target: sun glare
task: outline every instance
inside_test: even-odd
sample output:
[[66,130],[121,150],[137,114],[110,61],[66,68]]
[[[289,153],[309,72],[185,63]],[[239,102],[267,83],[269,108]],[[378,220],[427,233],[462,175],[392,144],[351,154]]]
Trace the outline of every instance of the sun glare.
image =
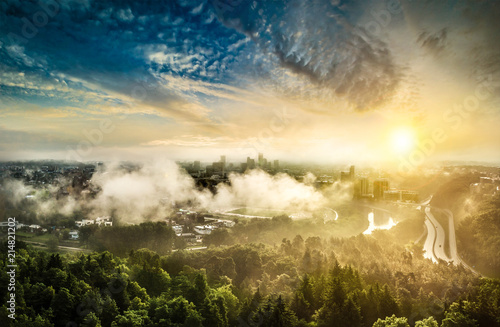
[[414,132],[411,128],[407,127],[401,127],[394,130],[391,135],[391,143],[393,151],[400,154],[409,152],[413,149],[416,143],[416,137]]

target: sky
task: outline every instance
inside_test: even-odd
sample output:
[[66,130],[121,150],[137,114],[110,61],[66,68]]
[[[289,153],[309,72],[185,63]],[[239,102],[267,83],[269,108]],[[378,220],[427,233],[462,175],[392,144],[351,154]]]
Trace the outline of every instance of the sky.
[[262,151],[270,159],[323,162],[327,163],[390,162],[405,168],[443,159],[500,163],[500,41],[500,2],[493,0],[400,0],[347,1],[337,0],[283,0],[133,1],[51,0],[29,1],[5,0],[0,3],[0,160],[65,159],[82,161],[103,160],[140,160],[164,156],[171,159],[216,161],[224,153],[230,161],[239,162]]

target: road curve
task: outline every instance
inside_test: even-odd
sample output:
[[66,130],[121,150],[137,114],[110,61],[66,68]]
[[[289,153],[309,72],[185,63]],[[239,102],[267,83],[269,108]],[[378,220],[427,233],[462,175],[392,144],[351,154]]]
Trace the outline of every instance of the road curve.
[[446,255],[445,250],[446,235],[443,227],[441,226],[432,213],[431,207],[427,206],[425,209],[426,216],[434,226],[436,233],[434,244],[434,252],[436,259],[440,259],[449,262],[450,258]]
[[436,233],[434,225],[430,222],[431,221],[427,219],[425,220],[425,224],[427,231],[427,236],[423,248],[425,252],[424,255],[425,258],[430,259],[435,263],[439,262],[438,261],[435,256],[434,253],[434,244],[436,237]]
[[450,210],[446,209],[440,209],[448,216],[449,226],[449,238],[450,252],[451,260],[457,265],[462,265],[473,272],[474,273],[478,275],[480,275],[480,273],[478,272],[463,261],[458,254],[456,243],[456,237],[455,230],[453,213]]

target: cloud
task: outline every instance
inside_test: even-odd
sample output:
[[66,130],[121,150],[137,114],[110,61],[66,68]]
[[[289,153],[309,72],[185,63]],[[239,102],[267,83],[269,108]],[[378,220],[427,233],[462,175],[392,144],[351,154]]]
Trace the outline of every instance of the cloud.
[[[67,216],[72,215],[76,210],[80,210],[82,207],[82,202],[79,201],[72,196],[66,196],[59,198],[56,195],[60,187],[52,185],[46,185],[44,189],[36,188],[30,185],[26,185],[22,181],[16,180],[11,180],[7,179],[0,189],[2,193],[6,194],[9,201],[15,206],[22,206],[24,211],[28,208],[40,219],[52,214],[58,213]],[[61,184],[71,185],[71,183],[62,179],[60,179]]]
[[[272,111],[283,106],[302,110],[305,124],[298,120],[273,137],[297,139],[294,135],[310,135],[311,125],[316,129],[326,121],[329,125],[316,133],[334,137],[344,128],[339,117],[349,113],[353,118],[349,127],[361,134],[367,130],[369,111],[380,113],[389,121],[395,114],[411,116],[418,111],[437,116],[453,104],[449,99],[468,92],[469,85],[481,79],[491,79],[493,95],[487,104],[495,116],[500,92],[499,2],[491,0],[400,1],[402,12],[389,13],[388,1],[261,0],[149,1],[109,1],[21,2],[4,0],[0,7],[0,111],[4,126],[17,130],[27,130],[19,117],[23,115],[32,122],[37,117],[77,117],[79,122],[96,120],[102,116],[128,113],[137,123],[126,137],[130,153],[140,143],[160,144],[174,142],[188,146],[190,141],[172,135],[193,134],[221,140],[209,146],[232,146],[231,141],[222,138],[257,138],[266,130]],[[46,12],[39,3],[56,3],[59,7],[56,14],[49,15],[46,23],[33,24],[34,14]],[[67,119],[54,119],[55,129],[74,135],[75,123]],[[46,126],[32,126],[30,132],[53,136]],[[145,137],[141,127],[151,124],[151,133]],[[287,141],[283,147],[295,148],[295,141]],[[29,144],[20,144],[19,148],[34,148]],[[40,114],[30,110],[36,104]],[[61,137],[60,149],[67,145]]]
[[[68,141],[60,135],[48,135],[44,133],[24,131],[20,130],[10,129],[0,126],[0,151],[5,152],[21,149],[28,150],[40,149],[42,147],[46,150],[55,149],[59,148],[60,144],[64,144]],[[0,160],[4,159],[0,155]],[[12,158],[5,158],[10,159]]]
[[[64,87],[73,93],[88,92],[105,95],[106,99],[102,97],[93,97],[94,102],[106,101],[110,98],[117,103],[128,106],[131,111],[154,111],[181,121],[192,120],[196,122],[206,121],[205,114],[207,109],[199,105],[195,107],[174,92],[175,86],[165,88],[154,73],[165,65],[157,62],[145,61],[135,50],[145,45],[149,47],[169,44],[169,48],[188,49],[194,54],[181,53],[183,57],[176,57],[176,61],[186,61],[182,69],[174,73],[192,74],[196,73],[196,62],[190,63],[189,56],[197,56],[199,44],[183,45],[184,40],[198,40],[193,35],[199,36],[199,30],[191,28],[201,23],[191,22],[192,27],[178,25],[181,14],[189,16],[189,8],[181,9],[173,2],[143,4],[116,1],[89,7],[79,2],[68,2],[57,6],[57,14],[48,17],[47,23],[38,27],[28,20],[37,12],[45,13],[43,8],[32,3],[20,7],[15,2],[4,4],[0,13],[3,28],[0,34],[0,57],[3,67],[2,71],[21,71],[31,74],[31,88],[19,85],[15,88],[7,86],[3,98],[34,103],[47,102],[63,104],[65,99],[70,101],[72,106],[86,107],[91,96],[87,95],[86,99],[75,97],[68,99],[68,90],[65,95],[60,93],[50,94],[35,91],[54,83],[52,76],[66,76],[60,81],[68,83]],[[137,15],[144,22],[148,22],[147,30],[140,24],[131,24]],[[81,84],[69,83],[71,79],[81,81]],[[197,57],[198,62],[206,58]],[[162,19],[171,17],[166,22]]]
[[435,52],[439,52],[440,51],[445,47],[446,43],[447,33],[447,28],[446,30],[445,28],[440,31],[434,34],[431,34],[425,31],[421,33],[418,37],[417,42],[423,47]]
[[137,222],[146,219],[161,219],[172,213],[174,203],[188,205],[198,210],[225,210],[236,207],[252,207],[284,210],[290,213],[299,212],[312,212],[329,203],[339,204],[353,197],[349,186],[335,184],[322,193],[315,189],[313,185],[315,178],[312,174],[307,175],[303,184],[286,174],[270,175],[262,170],[253,170],[244,174],[231,173],[227,184],[219,183],[215,195],[205,189],[197,188],[193,179],[182,170],[173,162],[166,160],[156,160],[145,164],[138,170],[128,171],[116,165],[107,167],[106,171],[93,175],[92,184],[100,188],[101,192],[90,204],[96,215],[109,214],[114,213],[124,221]]
[[331,90],[339,97],[347,98],[357,110],[367,110],[377,100],[384,97],[397,87],[401,74],[400,69],[393,60],[391,51],[384,41],[363,30],[360,24],[359,11],[363,10],[363,3],[356,1],[349,4],[341,4],[322,1],[303,1],[241,2],[233,7],[231,1],[218,0],[213,3],[219,19],[227,26],[242,32],[259,45],[264,52],[273,54],[280,64],[297,74],[306,76],[319,87]]
[[176,137],[169,139],[165,139],[149,141],[141,145],[150,146],[163,146],[172,145],[186,147],[209,147],[217,145],[220,145],[222,141],[226,141],[230,138],[224,137],[211,137],[199,135],[183,135],[180,137]]
[[326,200],[313,186],[301,183],[286,174],[279,174],[272,176],[260,170],[253,170],[245,174],[231,174],[229,177],[229,185],[223,184],[218,184],[217,193],[209,205],[216,208],[219,207],[244,206],[262,208],[270,208],[279,210],[300,211],[310,211],[315,210],[325,204]]

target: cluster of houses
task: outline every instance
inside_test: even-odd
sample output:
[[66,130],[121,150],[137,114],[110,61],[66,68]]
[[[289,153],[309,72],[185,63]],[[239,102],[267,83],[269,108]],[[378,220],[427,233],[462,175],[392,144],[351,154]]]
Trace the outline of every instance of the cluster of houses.
[[94,220],[90,219],[83,219],[79,221],[75,221],[76,226],[79,227],[96,224],[96,225],[103,226],[112,226],[112,218],[109,216],[105,216],[103,217],[99,217]]
[[486,198],[490,197],[495,196],[500,193],[500,178],[496,177],[480,177],[479,183],[474,183],[470,185],[470,194],[476,196],[480,198]]
[[[94,220],[90,219],[83,219],[79,221],[75,221],[76,227],[80,228],[80,227],[94,224],[100,226],[112,226],[112,218],[109,216],[105,216],[103,217],[99,217]],[[46,233],[48,230],[39,225],[35,224],[27,225],[16,221],[16,230],[20,230],[22,229],[32,233],[39,232]],[[69,240],[76,240],[79,238],[79,234],[78,230],[73,230],[69,232]],[[7,221],[3,222],[0,222],[0,230],[6,230],[9,226]],[[55,227],[52,228],[55,229]]]
[[[197,225],[193,227],[193,232],[184,232],[185,226],[177,223],[171,226],[177,236],[184,238],[188,242],[193,243],[202,241],[203,236],[211,234],[215,229],[222,228],[230,228],[234,226],[235,222],[231,220],[225,220],[213,218],[203,218],[204,224]],[[93,219],[84,219],[74,222],[77,228],[90,225],[107,226],[113,226],[112,218],[109,216],[104,216]],[[32,225],[26,225],[16,221],[16,229],[20,229],[22,228],[31,232],[35,232],[39,231],[43,232],[47,232],[47,229],[43,228],[39,225],[34,224]],[[69,232],[69,240],[79,240],[79,230],[73,230]],[[187,216],[197,213],[180,209],[180,215]],[[0,227],[2,230],[8,227],[7,222],[0,222]]]
[[172,229],[173,229],[177,236],[182,237],[188,242],[194,243],[202,241],[204,235],[208,235],[212,233],[213,230],[223,227],[232,228],[235,224],[235,222],[231,220],[225,220],[210,218],[204,218],[205,222],[209,222],[207,224],[194,226],[193,229],[194,233],[184,233],[184,225],[172,225]]
[[[112,226],[112,218],[109,216],[105,216],[103,217],[99,217],[94,220],[90,219],[83,219],[79,221],[75,221],[76,226],[79,228],[83,226],[91,225],[106,226]],[[69,239],[73,240],[77,240],[79,237],[79,232],[76,230],[69,232]]]
[[[16,230],[24,229],[29,231],[30,232],[35,232],[39,231],[43,232],[47,232],[47,229],[43,228],[39,225],[35,224],[28,225],[21,223],[18,221],[16,221],[16,227],[15,225]],[[0,222],[0,229],[2,229],[3,230],[13,226],[9,225],[7,221],[3,221],[5,222]]]

